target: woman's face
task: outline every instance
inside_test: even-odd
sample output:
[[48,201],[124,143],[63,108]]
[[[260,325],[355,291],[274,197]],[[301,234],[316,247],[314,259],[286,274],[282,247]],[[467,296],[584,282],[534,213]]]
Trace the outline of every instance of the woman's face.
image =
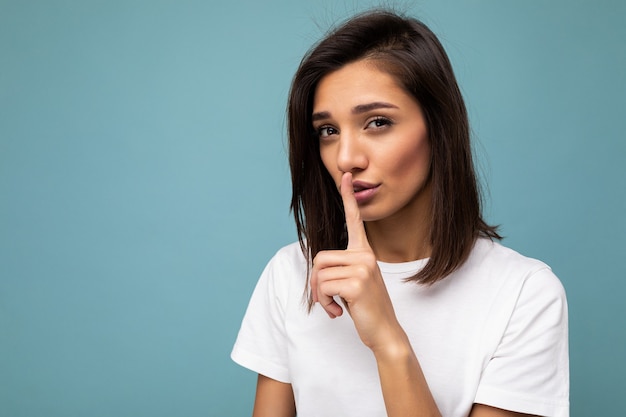
[[313,126],[319,137],[320,152],[323,163],[339,188],[343,172],[352,172],[354,192],[364,221],[377,221],[393,217],[401,221],[430,208],[430,187],[428,187],[430,170],[430,148],[427,129],[420,106],[409,94],[405,92],[391,75],[378,69],[371,61],[361,60],[346,65],[322,78],[315,91],[312,116]]

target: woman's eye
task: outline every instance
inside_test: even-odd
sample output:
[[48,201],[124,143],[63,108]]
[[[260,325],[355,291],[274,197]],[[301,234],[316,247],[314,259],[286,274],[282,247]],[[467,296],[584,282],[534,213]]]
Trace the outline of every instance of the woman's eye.
[[371,121],[367,124],[367,128],[371,128],[378,129],[383,128],[392,124],[391,120],[388,119],[383,117],[377,117]]
[[321,138],[325,138],[338,133],[336,129],[330,126],[323,126],[319,128],[318,127],[317,133],[318,131],[318,136]]

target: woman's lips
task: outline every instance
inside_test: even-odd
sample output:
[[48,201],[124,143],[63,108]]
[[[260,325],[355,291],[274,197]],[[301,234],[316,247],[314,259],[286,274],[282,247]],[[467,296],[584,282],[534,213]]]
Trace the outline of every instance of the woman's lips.
[[354,181],[353,184],[354,196],[358,204],[364,204],[370,201],[376,194],[379,188],[379,184],[373,184],[361,181]]

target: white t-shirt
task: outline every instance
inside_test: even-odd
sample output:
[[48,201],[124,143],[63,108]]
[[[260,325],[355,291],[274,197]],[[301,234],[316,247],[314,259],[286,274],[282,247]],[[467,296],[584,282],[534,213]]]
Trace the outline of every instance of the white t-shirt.
[[[564,289],[558,279],[544,263],[528,258],[487,239],[478,239],[468,259],[459,270],[430,287],[403,281],[421,269],[427,260],[396,264],[378,262],[398,319],[408,336],[443,417],[466,417],[474,402],[514,411],[551,417],[569,417],[569,381],[567,307]],[[362,343],[348,313],[331,320],[317,304],[309,314],[303,296],[306,280],[306,264],[298,243],[280,249],[263,271],[250,302],[231,356],[234,361],[247,368],[276,380],[293,385],[298,417],[348,416],[361,417],[386,416],[375,358],[370,350]]]

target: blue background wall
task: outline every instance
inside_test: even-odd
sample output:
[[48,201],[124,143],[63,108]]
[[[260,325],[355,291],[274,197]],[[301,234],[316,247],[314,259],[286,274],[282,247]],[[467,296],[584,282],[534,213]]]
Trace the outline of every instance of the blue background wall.
[[[290,80],[302,54],[332,22],[376,2],[287,0],[245,1],[0,1],[0,416],[247,416],[252,404],[255,375],[230,363],[229,352],[258,274],[277,247],[296,239],[288,209],[289,183],[285,154],[284,107]],[[453,60],[470,111],[483,176],[489,184],[486,209],[490,220],[503,225],[507,245],[550,263],[568,291],[570,305],[572,417],[625,415],[626,289],[626,186],[626,1],[403,1],[401,6],[426,21],[441,38]]]

